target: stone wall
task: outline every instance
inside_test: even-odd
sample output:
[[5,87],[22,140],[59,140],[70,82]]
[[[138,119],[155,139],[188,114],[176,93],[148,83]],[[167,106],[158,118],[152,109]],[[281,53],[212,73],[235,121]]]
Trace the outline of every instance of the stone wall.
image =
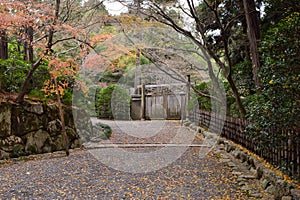
[[[62,150],[64,149],[63,137],[61,133],[61,125],[58,108],[55,104],[46,105],[46,104],[24,102],[22,105],[4,102],[0,102],[0,159],[3,159],[11,157],[16,157],[33,154],[50,152]],[[72,107],[64,107],[64,116],[67,134],[69,139],[69,148],[74,148],[82,146],[82,139],[78,138],[80,134],[86,137],[83,139],[89,139],[89,136],[92,131],[92,125],[90,120],[84,117],[88,117],[82,110],[70,108]],[[82,121],[79,126],[75,125],[73,117],[74,111],[76,116]]]

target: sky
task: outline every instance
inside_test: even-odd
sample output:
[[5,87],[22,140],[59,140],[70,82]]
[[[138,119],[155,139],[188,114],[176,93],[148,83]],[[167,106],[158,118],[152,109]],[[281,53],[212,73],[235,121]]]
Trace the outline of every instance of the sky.
[[114,15],[118,15],[122,13],[127,12],[128,10],[125,6],[120,3],[116,1],[104,1],[104,4],[109,13],[109,14]]
[[[126,7],[119,2],[115,0],[107,0],[109,1],[104,1],[104,4],[106,8],[111,15],[120,15],[121,13],[125,13],[129,10]],[[264,10],[265,6],[263,3],[262,6],[260,8],[260,13],[261,17],[263,17],[265,13]]]

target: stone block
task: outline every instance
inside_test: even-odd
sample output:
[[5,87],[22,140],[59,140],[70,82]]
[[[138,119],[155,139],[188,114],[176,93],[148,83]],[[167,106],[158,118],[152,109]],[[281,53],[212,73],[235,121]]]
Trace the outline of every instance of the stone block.
[[3,102],[0,102],[0,137],[2,138],[7,137],[11,135],[11,107],[10,105]]
[[219,138],[217,142],[217,144],[222,145],[220,144],[225,145],[225,143],[224,139],[220,138]]
[[32,153],[41,153],[45,152],[46,148],[44,147],[52,145],[51,144],[51,139],[48,133],[49,132],[47,132],[43,130],[38,130],[37,132],[33,132],[26,135],[26,139],[25,152]]
[[13,107],[12,108],[12,115],[11,120],[12,134],[18,136],[23,136],[27,134],[28,133],[37,131],[41,129],[47,128],[46,127],[47,116],[43,115],[42,116],[26,111],[21,105],[17,105]]
[[240,154],[240,158],[241,162],[245,162],[247,159],[247,155],[243,152],[241,150]]
[[261,179],[263,175],[263,168],[260,164],[258,167],[257,165],[256,172],[256,177],[257,179]]
[[234,146],[230,144],[228,144],[226,148],[227,153],[228,152],[232,152],[231,151],[235,150],[235,146]]
[[236,149],[230,153],[237,159],[240,159],[240,152],[241,154],[240,150]]
[[28,112],[30,112],[35,114],[40,115],[44,113],[44,109],[42,104],[30,104],[26,103],[24,106],[24,109]]
[[1,140],[0,141],[0,145],[1,149],[7,152],[10,152],[14,150],[17,145],[22,144],[23,144],[23,142],[21,138],[14,135],[12,135],[8,137]]
[[251,192],[250,197],[253,197],[257,199],[257,198],[261,198],[264,196],[260,193],[252,193]]
[[248,185],[243,185],[245,186],[241,187],[241,190],[245,190],[248,191],[253,190],[253,187]]
[[228,162],[227,165],[232,168],[237,166],[236,165],[236,164],[232,162]]
[[291,194],[293,198],[293,199],[298,200],[300,200],[300,190],[298,189],[291,189],[290,192],[291,190]]
[[262,179],[260,182],[261,185],[264,190],[269,186],[270,186],[270,182],[266,179]]
[[283,179],[276,174],[276,173],[269,169],[265,168],[263,170],[263,178],[267,179],[271,182],[274,183],[278,180],[281,179]]
[[255,176],[253,175],[247,174],[249,175],[246,175],[242,176],[246,179],[255,179]]
[[267,193],[272,194],[270,195],[278,196],[276,194],[276,190],[275,186],[271,184],[272,185],[270,185],[265,189]]
[[10,154],[2,150],[0,150],[0,159],[6,159],[10,157]]

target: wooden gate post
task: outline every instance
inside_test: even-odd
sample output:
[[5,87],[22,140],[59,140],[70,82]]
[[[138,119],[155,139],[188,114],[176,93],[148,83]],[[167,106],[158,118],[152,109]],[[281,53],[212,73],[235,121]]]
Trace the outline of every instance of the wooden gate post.
[[[188,108],[188,104],[190,101],[190,87],[191,79],[190,81],[190,76],[188,73],[187,77],[188,81],[187,79],[188,83],[187,81],[186,96],[186,108]],[[189,111],[187,111],[186,114],[186,119],[189,120]]]
[[181,127],[183,124],[183,122],[186,118],[186,106],[185,97],[185,93],[183,92],[181,93],[180,94],[180,99],[181,113]]
[[140,94],[140,92],[138,88],[139,84],[140,86],[141,80],[140,81],[141,77],[140,61],[140,52],[138,49],[138,52],[136,54],[136,64],[135,73],[134,88],[136,93],[134,94]]
[[186,106],[185,97],[185,93],[183,92],[181,93],[180,94],[180,99],[181,113],[181,119],[182,121],[185,120],[186,116]]
[[145,120],[145,116],[146,112],[145,114],[146,107],[145,104],[146,106],[146,99],[145,88],[145,84],[142,84],[141,93],[141,113],[142,111],[141,116],[141,120]]

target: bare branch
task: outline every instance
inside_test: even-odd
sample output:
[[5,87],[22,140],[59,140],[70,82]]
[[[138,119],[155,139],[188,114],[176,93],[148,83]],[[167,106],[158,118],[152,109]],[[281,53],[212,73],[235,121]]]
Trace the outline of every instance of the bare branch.
[[60,56],[58,55],[65,54],[66,54],[76,49],[80,48],[80,45],[78,45],[65,51],[59,52],[56,54],[58,58]]
[[54,44],[51,45],[55,46],[54,45],[60,42],[61,42],[69,40],[75,39],[75,36],[72,36],[70,37],[59,39],[52,43]]
[[[181,82],[188,84],[188,83],[181,74],[171,68],[167,63],[162,61],[159,56],[156,56],[155,58],[155,54],[152,54],[146,51],[142,51],[142,54],[150,60],[152,61],[152,62],[157,68],[165,73],[172,78]],[[192,85],[191,84],[192,89],[199,95],[203,97],[208,98],[215,100],[219,102],[223,102],[218,98],[204,93],[198,90]],[[190,62],[184,58],[181,58],[186,62]],[[169,69],[167,70],[160,66],[164,66]],[[174,73],[173,74],[171,73],[170,72],[170,71]],[[181,78],[181,79],[179,78],[180,76]],[[175,74],[176,76],[173,75]]]
[[193,16],[189,13],[185,10],[187,9],[184,9],[180,4],[179,8],[183,13],[187,15],[187,16],[192,18]]
[[46,38],[48,35],[43,35],[43,36],[33,41],[33,43],[36,43]]

